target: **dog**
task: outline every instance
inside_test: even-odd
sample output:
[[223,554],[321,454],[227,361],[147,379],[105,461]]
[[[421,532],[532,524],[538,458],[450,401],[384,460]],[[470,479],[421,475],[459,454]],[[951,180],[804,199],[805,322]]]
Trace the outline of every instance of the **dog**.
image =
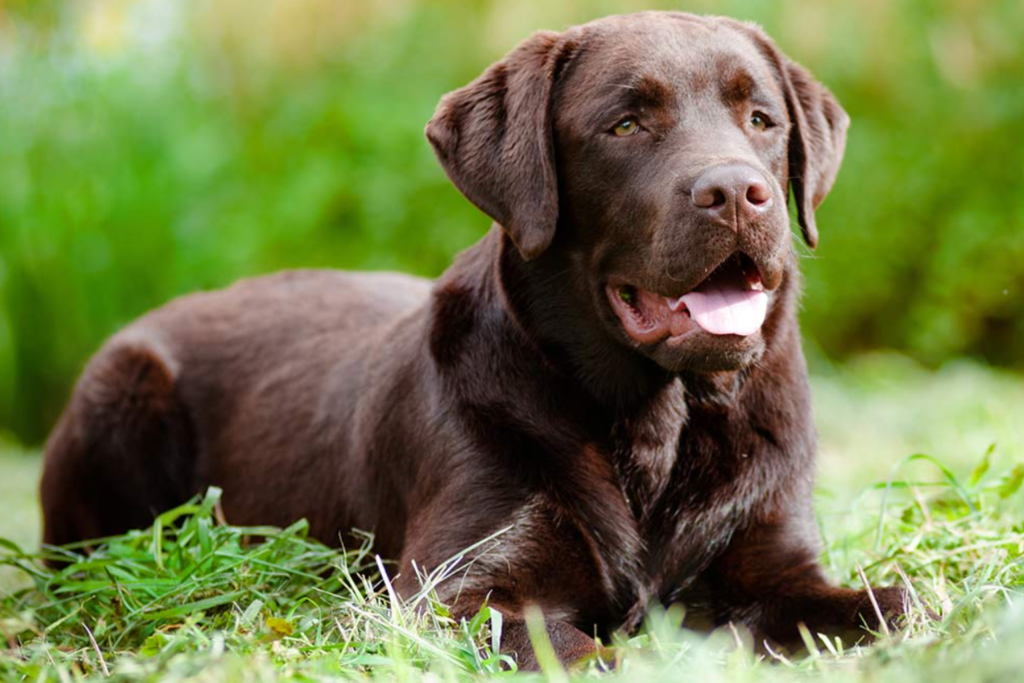
[[855,590],[829,585],[818,563],[819,544],[812,508],[815,436],[796,311],[800,279],[787,209],[791,192],[803,238],[813,248],[818,240],[814,212],[834,183],[844,150],[849,118],[831,93],[754,26],[725,18],[652,12],[604,18],[563,32],[537,32],[467,85],[443,97],[425,133],[452,184],[495,222],[489,233],[460,256],[436,282],[395,274],[295,271],[240,281],[226,290],[188,295],[144,316],[111,338],[90,361],[48,443],[41,489],[46,544],[62,544],[148,526],[156,514],[215,484],[223,488],[223,512],[232,523],[285,525],[305,517],[313,535],[329,543],[345,543],[354,527],[374,532],[377,553],[398,559],[397,589],[405,596],[418,591],[417,568],[429,570],[501,530],[492,547],[474,554],[463,574],[438,588],[456,616],[473,614],[485,600],[505,615],[503,648],[528,669],[537,665],[525,628],[524,609],[539,607],[558,657],[568,663],[595,652],[594,635],[637,628],[650,604],[682,603],[714,624],[741,623],[766,642],[798,643],[800,625],[823,633],[893,624],[909,609],[902,588]]

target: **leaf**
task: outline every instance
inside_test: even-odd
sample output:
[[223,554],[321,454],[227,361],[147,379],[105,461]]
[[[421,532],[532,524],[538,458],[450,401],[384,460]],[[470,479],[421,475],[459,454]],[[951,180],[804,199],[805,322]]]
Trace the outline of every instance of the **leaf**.
[[221,499],[223,494],[223,490],[215,486],[210,486],[207,490],[201,504],[199,514],[206,517],[212,516],[216,506]]
[[2,537],[0,537],[0,547],[10,551],[18,555],[23,555],[25,554],[19,546],[12,541]]
[[201,555],[204,557],[210,554],[212,546],[210,535],[211,521],[209,517],[196,517],[195,520],[197,527],[197,539],[199,543]]
[[214,607],[218,607],[232,602],[245,595],[244,591],[236,591],[229,593],[215,596],[177,607],[158,611],[148,614],[144,614],[140,617],[146,621],[150,621],[183,617],[200,611],[204,611]]
[[490,608],[485,601],[477,613],[468,623],[468,630],[471,636],[479,633],[484,623],[486,623],[490,618]]
[[972,471],[967,486],[972,487],[976,486],[990,469],[991,457],[995,450],[997,444],[991,443],[979,463]]
[[268,617],[266,620],[267,627],[273,632],[276,637],[287,637],[293,635],[293,628],[290,622],[285,619],[277,617]]
[[995,489],[1001,499],[1005,499],[1016,493],[1024,483],[1024,464],[1017,464],[1010,472],[1003,476]]
[[255,621],[263,607],[263,601],[259,599],[256,599],[248,606],[241,616],[241,621],[248,629]]
[[140,650],[140,654],[144,657],[151,657],[157,655],[163,648],[166,644],[168,640],[167,636],[161,633],[154,633],[145,640]]
[[491,647],[492,653],[496,654],[500,653],[503,627],[503,616],[501,612],[494,608],[490,608],[491,616]]

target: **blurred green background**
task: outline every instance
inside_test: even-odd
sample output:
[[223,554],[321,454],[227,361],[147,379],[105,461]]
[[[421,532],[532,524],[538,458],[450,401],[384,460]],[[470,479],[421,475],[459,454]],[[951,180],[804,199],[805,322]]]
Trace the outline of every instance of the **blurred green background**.
[[222,286],[239,277],[294,266],[401,269],[434,277],[490,223],[447,183],[421,132],[441,94],[465,83],[536,28],[559,28],[609,13],[660,7],[729,15],[760,22],[789,55],[806,65],[835,92],[853,119],[845,165],[832,194],[820,211],[821,248],[803,260],[807,278],[803,317],[809,347],[818,364],[888,348],[936,368],[962,356],[1013,369],[1024,368],[1024,7],[1020,0],[784,0],[677,1],[389,0],[359,3],[340,0],[125,0],[0,2],[0,434],[29,445],[40,443],[59,412],[83,363],[107,335],[151,307],[190,290]]

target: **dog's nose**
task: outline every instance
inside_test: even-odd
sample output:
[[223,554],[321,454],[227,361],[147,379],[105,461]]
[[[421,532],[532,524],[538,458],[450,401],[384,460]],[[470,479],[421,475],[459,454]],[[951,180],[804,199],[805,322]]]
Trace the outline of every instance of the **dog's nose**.
[[745,222],[753,220],[768,210],[772,203],[772,189],[762,174],[752,167],[744,165],[726,165],[712,168],[701,175],[694,184],[691,193],[692,202],[697,208],[711,217],[714,221],[734,229],[739,229]]

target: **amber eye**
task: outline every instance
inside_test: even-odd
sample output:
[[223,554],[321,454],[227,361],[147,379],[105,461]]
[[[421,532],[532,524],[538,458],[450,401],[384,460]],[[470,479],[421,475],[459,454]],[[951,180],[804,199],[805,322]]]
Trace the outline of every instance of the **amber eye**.
[[750,122],[751,126],[758,131],[762,131],[766,130],[774,125],[766,115],[760,112],[755,112],[751,115]]
[[637,118],[629,117],[616,124],[612,131],[615,136],[624,137],[634,135],[640,128]]

